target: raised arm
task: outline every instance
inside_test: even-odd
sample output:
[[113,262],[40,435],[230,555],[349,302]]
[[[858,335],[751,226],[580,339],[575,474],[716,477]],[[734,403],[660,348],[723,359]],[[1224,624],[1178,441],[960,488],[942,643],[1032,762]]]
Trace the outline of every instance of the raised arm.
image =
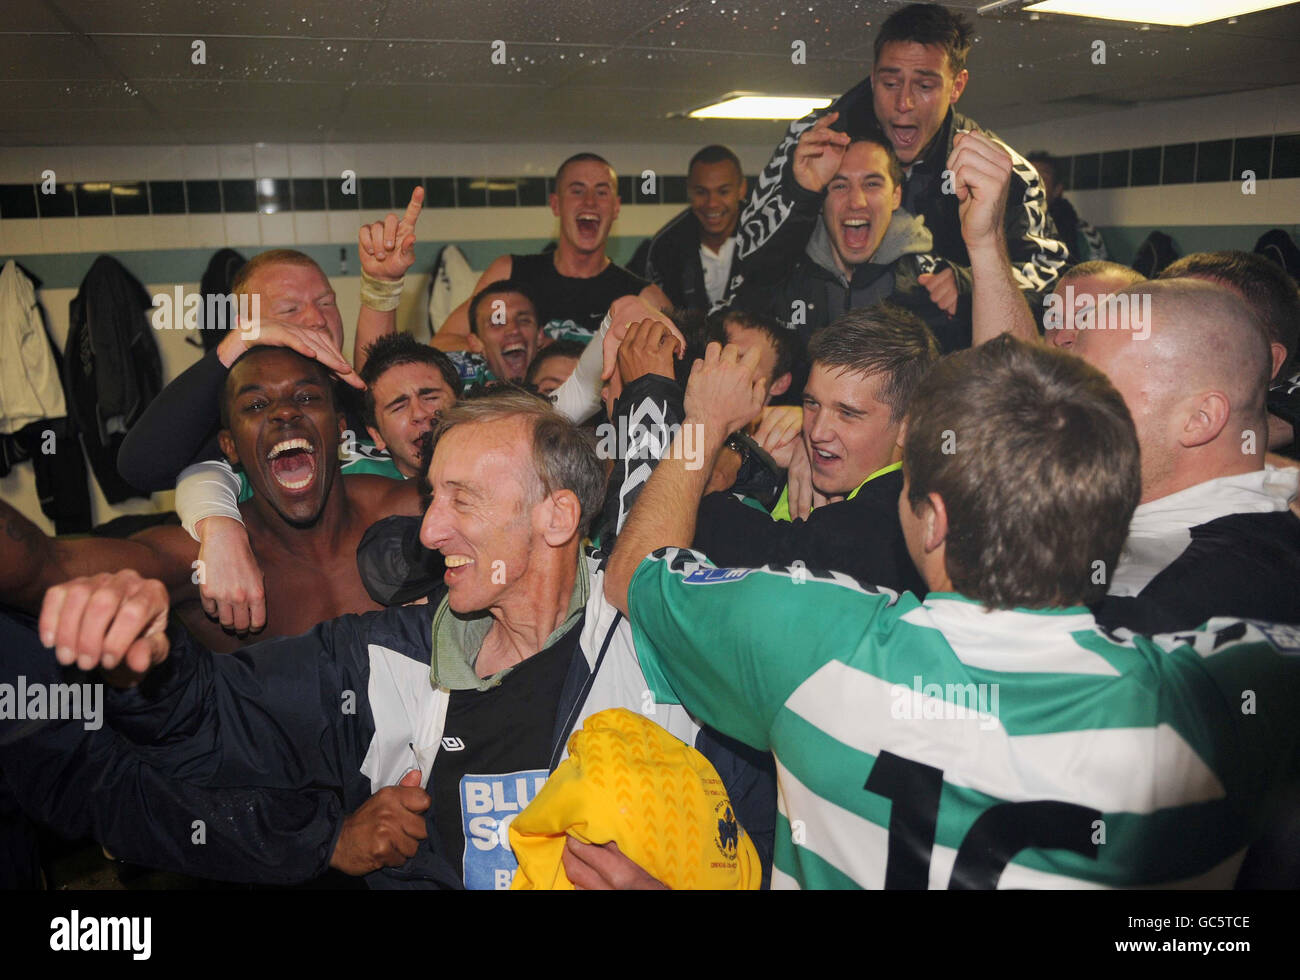
[[355,338],[352,363],[358,373],[364,368],[366,348],[381,336],[396,332],[396,312],[399,305],[406,272],[414,262],[415,228],[422,209],[425,193],[423,187],[416,185],[402,218],[390,212],[384,220],[360,227],[358,244],[362,278],[361,305]]
[[982,133],[968,132],[956,135],[947,167],[953,172],[963,238],[970,256],[973,282],[972,309],[972,344],[977,345],[1006,332],[1029,342],[1039,342],[1037,325],[1013,272],[1008,254],[1004,218],[1008,191],[1013,171],[1011,157],[1000,144]]
[[[445,322],[440,326],[430,342],[431,346],[444,351],[460,351],[468,349],[468,339],[471,332],[468,318],[469,298],[452,311]],[[507,254],[496,258],[483,273],[473,289],[475,295],[491,283],[511,278],[513,264],[511,256]]]
[[[703,360],[696,361],[685,396],[685,419],[673,445],[645,485],[620,534],[605,574],[605,589],[608,600],[626,614],[628,588],[637,566],[650,553],[664,546],[689,547],[693,539],[698,506],[725,440],[761,411],[766,383],[758,374],[758,349],[742,352],[730,345],[725,349],[710,343]],[[695,452],[687,454],[683,437],[693,439]]]

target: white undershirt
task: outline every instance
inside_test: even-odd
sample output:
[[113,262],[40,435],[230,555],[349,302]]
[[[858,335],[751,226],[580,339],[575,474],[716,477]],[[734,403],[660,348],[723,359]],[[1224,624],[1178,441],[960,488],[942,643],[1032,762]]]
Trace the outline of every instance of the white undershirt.
[[700,255],[703,268],[706,290],[712,304],[720,303],[726,290],[733,255],[737,239],[733,236],[725,241],[716,254],[701,242]]

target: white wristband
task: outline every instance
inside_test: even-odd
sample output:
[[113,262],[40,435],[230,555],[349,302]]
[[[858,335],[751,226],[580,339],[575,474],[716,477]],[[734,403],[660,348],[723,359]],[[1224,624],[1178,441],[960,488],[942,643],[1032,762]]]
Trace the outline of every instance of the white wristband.
[[243,523],[238,504],[240,480],[226,460],[210,460],[191,465],[180,473],[175,490],[175,506],[183,527],[197,542],[199,538],[195,528],[199,521],[211,516],[224,516]]

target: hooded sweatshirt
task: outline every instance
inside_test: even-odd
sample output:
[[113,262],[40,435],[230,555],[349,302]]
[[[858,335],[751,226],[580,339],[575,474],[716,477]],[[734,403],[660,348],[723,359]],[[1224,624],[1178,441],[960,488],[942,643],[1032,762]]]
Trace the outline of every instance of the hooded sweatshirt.
[[886,300],[915,313],[933,330],[944,352],[970,346],[971,333],[969,297],[964,298],[955,317],[950,317],[931,302],[928,291],[917,281],[920,274],[937,271],[939,264],[931,253],[933,241],[924,221],[902,208],[896,209],[874,256],[846,276],[836,265],[832,242],[821,216],[824,193],[808,191],[790,179],[784,192],[792,205],[791,213],[762,253],[746,264],[736,306],[774,317],[798,332],[805,345],[812,335],[849,310],[869,307]]

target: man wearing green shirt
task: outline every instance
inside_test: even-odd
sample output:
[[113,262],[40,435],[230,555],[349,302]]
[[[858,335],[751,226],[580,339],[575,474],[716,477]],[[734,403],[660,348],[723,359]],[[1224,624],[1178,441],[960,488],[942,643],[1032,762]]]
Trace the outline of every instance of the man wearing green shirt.
[[845,575],[794,569],[718,569],[703,554],[687,551],[709,458],[762,394],[750,358],[712,346],[687,388],[685,425],[700,426],[707,465],[690,471],[670,452],[650,479],[626,524],[605,574],[606,595],[629,616],[646,681],[659,700],[676,698],[700,721],[776,757],[779,792],[773,887],[969,888],[1190,886],[1231,887],[1274,790],[1297,769],[1300,639],[1291,628],[1221,618],[1182,634],[1152,638],[1104,632],[1085,607],[1101,596],[1141,490],[1135,429],[1122,398],[1098,371],[1058,352],[1004,337],[941,360],[912,397],[903,441],[904,483],[898,507],[909,552],[931,591],[926,601],[861,584]]

